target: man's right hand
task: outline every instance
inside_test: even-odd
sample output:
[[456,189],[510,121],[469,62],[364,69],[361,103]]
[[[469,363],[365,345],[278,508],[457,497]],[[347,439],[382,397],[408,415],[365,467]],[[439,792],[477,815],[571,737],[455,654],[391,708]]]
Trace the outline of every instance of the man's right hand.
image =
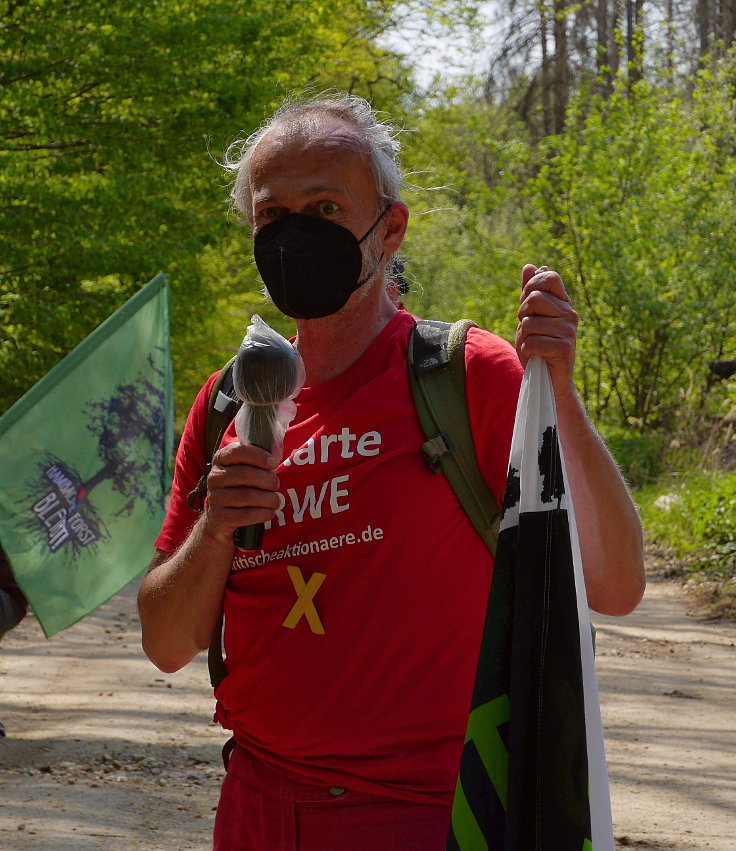
[[221,448],[213,456],[212,467],[207,480],[207,499],[202,523],[204,533],[220,541],[231,540],[236,528],[265,522],[271,519],[280,505],[280,496],[276,493],[280,482],[274,471],[279,461],[262,448],[235,441]]

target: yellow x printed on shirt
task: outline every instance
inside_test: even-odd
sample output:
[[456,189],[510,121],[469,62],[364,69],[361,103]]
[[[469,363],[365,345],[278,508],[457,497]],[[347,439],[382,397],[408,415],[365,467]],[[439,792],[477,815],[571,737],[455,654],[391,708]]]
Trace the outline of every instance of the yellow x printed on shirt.
[[296,601],[282,625],[293,630],[303,615],[306,619],[308,624],[313,633],[323,635],[325,631],[314,604],[313,599],[325,578],[325,574],[314,572],[306,584],[299,567],[288,565],[287,570],[298,596]]

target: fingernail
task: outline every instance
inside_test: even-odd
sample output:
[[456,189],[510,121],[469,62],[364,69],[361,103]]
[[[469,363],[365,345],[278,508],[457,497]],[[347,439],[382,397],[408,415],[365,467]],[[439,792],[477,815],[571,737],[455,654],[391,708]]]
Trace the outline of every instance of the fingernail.
[[537,273],[549,271],[549,267],[545,265],[546,266],[542,266],[537,269]]
[[278,461],[275,457],[271,456],[269,456],[267,460],[267,466],[272,469],[277,467],[279,462]]

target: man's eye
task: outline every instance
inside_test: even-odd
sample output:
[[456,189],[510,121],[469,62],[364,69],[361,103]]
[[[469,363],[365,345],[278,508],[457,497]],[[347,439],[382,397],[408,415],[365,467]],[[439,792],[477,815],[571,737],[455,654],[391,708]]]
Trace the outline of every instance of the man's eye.
[[255,212],[255,222],[262,225],[267,224],[280,218],[284,214],[282,208],[278,207],[269,207],[265,208],[261,208]]
[[339,210],[339,206],[335,202],[329,201],[320,201],[317,206],[318,212],[322,215],[333,215]]

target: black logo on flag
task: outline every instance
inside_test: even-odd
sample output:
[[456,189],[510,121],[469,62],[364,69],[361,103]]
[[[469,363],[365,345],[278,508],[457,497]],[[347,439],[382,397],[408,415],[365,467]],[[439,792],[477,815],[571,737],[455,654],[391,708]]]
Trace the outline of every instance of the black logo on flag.
[[100,539],[101,535],[99,527],[96,522],[78,507],[78,501],[81,489],[78,483],[78,476],[59,461],[46,468],[44,474],[49,490],[33,504],[32,511],[46,533],[48,546],[51,552],[56,552],[69,541],[75,546],[86,546]]
[[[32,535],[44,537],[51,552],[56,552],[67,543],[76,551],[109,536],[107,524],[117,516],[129,516],[140,502],[149,511],[160,510],[164,498],[160,474],[164,466],[165,396],[163,380],[154,384],[147,377],[140,376],[132,382],[118,384],[111,397],[86,403],[82,414],[87,417],[86,430],[97,438],[97,457],[101,460],[98,469],[86,481],[71,465],[48,453],[39,466],[41,475],[31,486]],[[102,482],[108,482],[112,494],[91,502],[90,495]],[[154,373],[163,379],[163,370],[156,369],[150,356],[149,363]],[[79,436],[80,442],[88,438],[82,432]]]
[[503,500],[503,509],[504,513],[511,508],[517,505],[520,499],[520,484],[519,470],[510,465],[508,470],[507,479]]
[[[541,478],[541,490],[539,496],[541,503],[547,504],[557,500],[559,509],[561,503],[561,499],[565,492],[556,425],[546,427],[542,435],[542,442],[538,455],[538,467]],[[519,504],[521,493],[520,471],[510,465],[508,471],[503,501],[503,507],[504,513]]]
[[546,427],[542,436],[542,445],[539,452],[538,463],[539,470],[543,480],[543,485],[540,497],[543,503],[550,503],[557,499],[559,509],[562,496],[565,492],[556,425]]

